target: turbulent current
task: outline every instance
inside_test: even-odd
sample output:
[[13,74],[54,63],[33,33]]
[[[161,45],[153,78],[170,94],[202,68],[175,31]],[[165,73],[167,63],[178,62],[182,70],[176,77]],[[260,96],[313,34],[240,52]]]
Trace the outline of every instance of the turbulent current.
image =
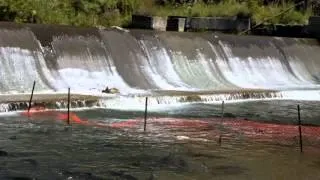
[[[0,28],[0,179],[167,179],[320,179],[320,155],[320,128],[310,125],[320,125],[320,64],[319,57],[320,47],[317,40],[250,36],[238,36],[212,33],[164,32],[141,30],[78,28],[66,26],[15,24],[1,22]],[[100,93],[106,86],[118,89],[120,93],[110,94]],[[34,80],[36,84],[32,104],[28,103]],[[66,102],[68,89],[71,89],[71,103]],[[298,148],[303,146],[303,153],[299,154]],[[297,104],[300,110],[297,118]],[[65,112],[70,107],[72,111]]]
[[6,94],[30,92],[34,79],[37,83],[35,92],[65,92],[68,87],[77,92],[84,92],[88,93],[101,92],[106,86],[119,89],[121,94],[132,94],[151,91],[191,91],[195,92],[206,91],[220,91],[224,92],[235,91],[246,88],[254,89],[275,90],[281,92],[287,92],[288,96],[294,96],[298,92],[302,93],[311,89],[313,93],[313,100],[319,98],[320,82],[320,61],[318,60],[320,49],[317,41],[312,39],[302,39],[228,35],[209,33],[193,33],[159,32],[140,30],[130,30],[86,28],[74,28],[66,26],[32,25],[20,25],[8,23],[1,23],[0,34],[0,93]]

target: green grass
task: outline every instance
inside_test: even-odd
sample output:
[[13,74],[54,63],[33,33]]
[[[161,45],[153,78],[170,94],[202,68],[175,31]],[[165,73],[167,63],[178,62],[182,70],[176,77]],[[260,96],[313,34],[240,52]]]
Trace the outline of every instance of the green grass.
[[[254,4],[249,4],[248,1],[240,3],[235,0],[227,0],[217,4],[209,4],[199,3],[192,6],[187,5],[175,6],[170,5],[162,6],[153,6],[146,8],[140,8],[138,13],[146,15],[161,16],[182,16],[199,17],[222,16],[226,16],[247,15],[252,17],[254,23],[262,23],[262,22],[278,24],[307,24],[309,16],[313,15],[312,14],[311,9],[304,13],[297,11],[292,8],[291,10],[287,11],[286,10],[293,6],[293,4],[289,3],[282,5],[277,5],[275,4],[267,6],[261,6]],[[286,13],[282,14],[280,13],[286,11]],[[282,15],[275,16],[279,14]]]
[[159,16],[169,16],[167,15],[176,16],[183,16],[200,17],[221,16],[232,16],[236,15],[240,13],[247,14],[249,14],[249,10],[246,3],[238,3],[234,0],[228,0],[230,1],[225,1],[221,3],[215,4],[210,4],[198,3],[192,6],[187,5],[187,4],[179,6],[165,5],[167,6],[152,6],[151,8],[147,9],[142,9],[137,13]]
[[[53,0],[49,1],[39,0],[4,0],[0,2],[0,8],[5,10],[0,11],[0,20],[6,20],[18,22],[30,22],[30,17],[35,16],[36,23],[53,24],[59,24],[81,26],[125,26],[131,23],[131,14],[139,14],[157,16],[184,16],[199,17],[222,16],[248,15],[252,16],[254,22],[259,23],[264,22],[269,23],[292,24],[306,24],[309,16],[313,13],[309,10],[305,13],[299,12],[292,9],[286,13],[276,16],[285,10],[292,6],[292,4],[261,6],[257,0],[248,0],[241,3],[236,0],[225,0],[217,4],[212,4],[198,3],[191,6],[187,4],[178,5],[168,4],[162,6],[154,4],[152,0],[80,0],[81,4],[80,9],[76,10],[72,0]],[[15,15],[8,19],[10,13]]]
[[[308,10],[304,13],[293,10],[295,9],[290,9],[293,5],[294,4],[286,4],[282,6],[277,5],[261,6],[256,13],[253,14],[253,19],[256,23],[260,23],[265,21],[269,23],[278,24],[306,24],[308,23],[308,19],[312,14],[311,10]],[[288,9],[289,9],[291,10],[287,11],[285,11],[287,12],[282,14],[280,13]]]

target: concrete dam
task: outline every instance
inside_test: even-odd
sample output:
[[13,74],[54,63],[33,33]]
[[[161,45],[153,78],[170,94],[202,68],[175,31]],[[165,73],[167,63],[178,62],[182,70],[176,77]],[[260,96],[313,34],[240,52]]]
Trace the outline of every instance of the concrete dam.
[[237,91],[245,88],[281,91],[295,91],[304,92],[308,90],[313,92],[319,96],[320,85],[320,64],[319,57],[320,47],[316,39],[304,39],[269,37],[251,36],[241,36],[211,33],[163,32],[140,30],[101,29],[95,28],[77,28],[66,26],[19,24],[2,22],[0,28],[0,94],[8,94],[27,93],[31,91],[33,80],[37,82],[35,93],[48,93],[64,91],[69,87],[75,92],[83,92],[88,93],[101,92],[106,86],[119,89],[121,94],[131,94],[155,91],[171,92],[180,91],[190,91],[194,92],[209,91],[217,91],[222,92]]

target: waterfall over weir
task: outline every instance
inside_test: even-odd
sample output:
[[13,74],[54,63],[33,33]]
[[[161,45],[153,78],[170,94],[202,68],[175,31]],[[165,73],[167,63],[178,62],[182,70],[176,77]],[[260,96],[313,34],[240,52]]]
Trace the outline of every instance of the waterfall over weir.
[[[37,25],[6,23],[2,22],[0,29],[0,94],[8,94],[27,93],[31,91],[33,80],[37,82],[35,93],[48,93],[65,92],[69,86],[73,92],[88,94],[94,94],[99,93],[107,86],[118,89],[122,95],[139,95],[146,93],[160,94],[167,97],[181,91],[180,95],[190,91],[201,94],[201,102],[223,100],[232,97],[231,99],[280,98],[292,98],[302,99],[306,91],[312,91],[314,96],[308,100],[320,100],[320,64],[319,58],[320,47],[317,41],[312,39],[303,39],[229,35],[210,33],[194,33],[160,32],[141,30],[122,31],[117,29],[75,28],[67,26]],[[244,89],[257,90],[274,91],[274,95],[242,95],[236,96],[229,93],[235,93]],[[182,97],[176,97],[175,101],[180,102]],[[223,96],[215,95],[219,91]],[[155,102],[159,102],[159,98]]]

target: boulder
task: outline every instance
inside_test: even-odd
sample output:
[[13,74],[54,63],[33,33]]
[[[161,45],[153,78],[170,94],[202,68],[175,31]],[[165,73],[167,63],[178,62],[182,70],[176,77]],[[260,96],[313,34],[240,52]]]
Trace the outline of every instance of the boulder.
[[119,93],[119,90],[116,88],[111,88],[110,91],[110,93],[115,94]]
[[107,88],[104,90],[102,90],[102,93],[106,93],[113,94],[119,93],[119,90],[116,88],[109,88],[111,89]]

